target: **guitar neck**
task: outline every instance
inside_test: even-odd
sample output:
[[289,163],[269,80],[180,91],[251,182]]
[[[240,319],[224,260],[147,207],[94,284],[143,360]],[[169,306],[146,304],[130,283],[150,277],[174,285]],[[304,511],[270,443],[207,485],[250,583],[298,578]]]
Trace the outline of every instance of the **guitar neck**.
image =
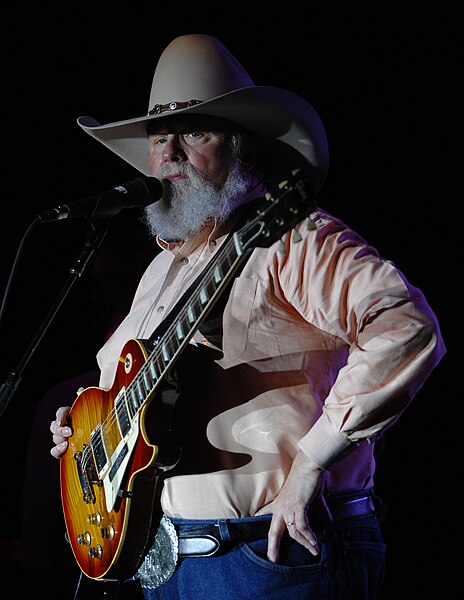
[[208,264],[199,281],[185,303],[181,305],[174,319],[168,319],[169,325],[162,335],[153,335],[150,339],[148,346],[150,353],[145,363],[126,391],[127,395],[126,400],[131,418],[136,414],[164,380],[166,375],[207,316],[241,264],[250,253],[242,248],[238,234],[232,234]]

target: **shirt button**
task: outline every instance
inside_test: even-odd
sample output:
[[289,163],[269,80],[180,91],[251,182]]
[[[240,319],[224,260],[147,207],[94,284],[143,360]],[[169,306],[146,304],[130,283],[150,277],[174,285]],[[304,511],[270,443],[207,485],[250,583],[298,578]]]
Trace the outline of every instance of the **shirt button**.
[[181,264],[188,264],[189,261],[187,257],[184,257],[180,260]]
[[212,240],[209,242],[212,247],[215,247],[217,244],[216,240]]
[[164,306],[162,305],[157,308],[157,313],[160,313],[164,311]]

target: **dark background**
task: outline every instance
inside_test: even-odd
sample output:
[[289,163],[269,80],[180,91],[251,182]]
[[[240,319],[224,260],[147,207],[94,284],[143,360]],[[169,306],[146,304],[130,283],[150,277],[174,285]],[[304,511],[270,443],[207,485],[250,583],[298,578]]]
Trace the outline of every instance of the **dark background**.
[[[452,139],[455,128],[456,17],[442,9],[408,17],[392,8],[378,13],[329,10],[324,15],[309,6],[305,11],[290,7],[256,16],[252,22],[245,10],[218,5],[214,15],[172,5],[146,11],[67,8],[66,16],[40,7],[2,19],[2,108],[3,159],[0,284],[3,299],[21,241],[39,212],[103,191],[138,176],[137,172],[81,130],[75,120],[87,114],[104,123],[145,115],[154,70],[160,53],[173,38],[186,32],[215,34],[236,56],[257,84],[288,88],[306,98],[322,116],[329,138],[331,166],[318,203],[342,217],[406,273],[409,280],[424,291],[441,324],[449,352],[395,427],[386,434],[381,450],[376,489],[384,499],[384,529],[388,547],[387,578],[382,600],[393,598],[399,588],[406,597],[419,597],[424,591],[442,593],[450,581],[447,533],[452,513],[450,423],[453,419],[450,317],[459,296],[451,269],[461,268],[452,238],[459,222],[450,223],[456,192],[452,187]],[[48,427],[53,415],[37,415],[39,400],[49,388],[68,377],[95,367],[95,354],[101,344],[102,331],[96,324],[96,291],[88,268],[77,281],[27,364],[17,390],[0,417],[2,481],[0,547],[1,587],[15,583],[43,590],[65,578],[76,579],[75,565],[61,567],[44,579],[36,573],[48,555],[69,553],[65,543],[50,549],[42,530],[51,519],[49,510],[59,510],[59,490],[50,490],[49,481],[58,467],[48,453],[51,443]],[[68,278],[88,230],[85,220],[77,219],[67,222],[40,224],[28,232],[11,286],[0,328],[1,342],[0,383],[17,368]],[[136,209],[120,213],[109,227],[108,239],[128,240],[125,256],[131,262],[137,254],[129,230],[145,235]],[[35,567],[23,563],[25,554],[30,562],[31,548]],[[37,483],[30,483],[31,460]],[[23,512],[24,493],[29,499]]]

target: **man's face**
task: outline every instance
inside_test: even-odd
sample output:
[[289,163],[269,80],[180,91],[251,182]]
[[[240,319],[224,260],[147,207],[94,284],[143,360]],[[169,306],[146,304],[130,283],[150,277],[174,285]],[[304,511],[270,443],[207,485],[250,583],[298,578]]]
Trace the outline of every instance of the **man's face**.
[[234,209],[248,200],[247,192],[255,181],[242,167],[239,160],[232,149],[231,136],[237,128],[224,120],[193,115],[188,117],[172,116],[153,122],[149,130],[150,154],[150,174],[163,181],[164,192],[161,200],[145,208],[145,220],[152,235],[158,235],[165,240],[184,240],[197,233],[207,224],[214,220],[220,222],[226,219]]
[[149,130],[149,162],[151,175],[168,181],[174,186],[180,181],[185,187],[189,174],[181,169],[177,172],[176,165],[183,165],[188,164],[195,169],[202,178],[218,190],[223,186],[228,174],[230,163],[231,153],[230,148],[226,141],[227,122],[220,119],[194,115],[183,117],[171,117],[154,121]]

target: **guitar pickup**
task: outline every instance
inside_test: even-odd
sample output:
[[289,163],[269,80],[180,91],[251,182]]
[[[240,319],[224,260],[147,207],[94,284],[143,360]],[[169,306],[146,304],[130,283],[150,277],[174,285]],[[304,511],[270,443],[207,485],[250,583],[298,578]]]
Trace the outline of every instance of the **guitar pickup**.
[[[103,435],[103,428],[99,425],[91,432],[91,438],[90,445],[92,449],[92,460],[88,461],[89,468],[93,471],[91,474],[95,483],[99,481],[99,474],[103,473],[104,469],[106,469],[108,465],[108,458],[106,452],[105,441]],[[92,461],[94,465],[90,465]]]

